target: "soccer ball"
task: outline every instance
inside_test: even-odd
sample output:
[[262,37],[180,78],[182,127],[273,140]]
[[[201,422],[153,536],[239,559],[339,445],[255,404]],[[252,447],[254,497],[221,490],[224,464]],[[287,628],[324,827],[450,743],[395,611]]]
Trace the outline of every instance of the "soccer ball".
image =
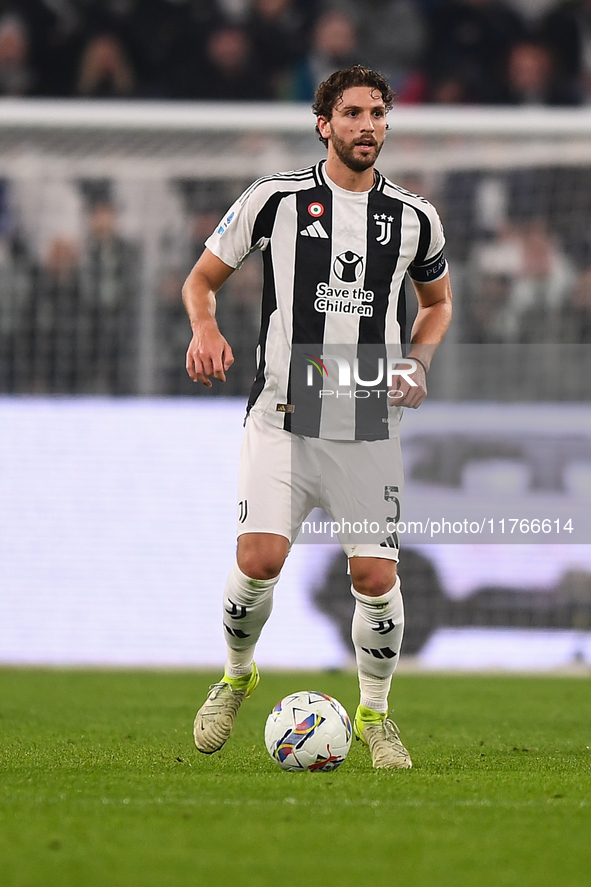
[[270,756],[282,769],[292,771],[333,771],[344,761],[350,748],[352,736],[351,722],[345,709],[337,700],[323,693],[312,691],[301,691],[287,696],[276,705],[268,717],[265,728],[265,743]]

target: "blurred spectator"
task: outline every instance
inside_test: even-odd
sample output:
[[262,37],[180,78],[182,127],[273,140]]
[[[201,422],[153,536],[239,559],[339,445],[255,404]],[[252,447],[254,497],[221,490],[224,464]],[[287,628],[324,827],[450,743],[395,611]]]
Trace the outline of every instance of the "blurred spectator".
[[[209,0],[210,12],[214,14],[218,21],[223,20],[230,24],[244,25],[249,17],[251,6],[251,0]],[[196,5],[207,6],[208,2],[204,3],[198,1]]]
[[[520,15],[502,0],[444,0],[428,13],[429,37],[428,49],[425,55],[425,68],[430,84],[430,91],[441,90],[441,84],[449,83],[454,87],[445,93],[449,97],[464,94],[467,101],[474,103],[497,103],[502,97],[507,59],[513,46],[526,38],[526,26]],[[460,83],[464,90],[457,89]]]
[[37,275],[31,294],[26,325],[30,333],[31,340],[26,350],[30,357],[27,374],[24,378],[26,390],[31,393],[68,393],[77,391],[75,351],[75,338],[72,334],[78,311],[78,249],[76,243],[69,239],[56,237],[52,242]]
[[78,242],[83,219],[83,202],[77,186],[68,176],[65,169],[48,174],[47,169],[30,167],[26,175],[17,177],[11,181],[11,198],[22,239],[26,242],[32,261],[38,266],[43,266],[53,251],[55,241],[71,243],[75,246]]
[[356,27],[358,57],[361,63],[381,72],[388,78],[393,88],[400,97],[404,97],[410,81],[422,64],[427,35],[425,20],[415,0],[365,0],[361,3],[357,0],[332,0],[332,4],[352,17]]
[[119,40],[111,34],[101,34],[91,39],[84,50],[81,59],[76,91],[79,96],[100,98],[129,97],[134,93],[135,78],[128,58]]
[[7,179],[1,178],[0,181],[0,262],[10,251],[10,244],[12,239],[14,227],[14,219],[10,196],[10,184]]
[[0,178],[0,391],[14,391],[14,367],[15,337],[18,321],[18,299],[14,280],[13,253],[14,222],[10,196],[10,186],[8,181]]
[[19,0],[18,6],[19,12],[27,22],[31,44],[31,58],[38,75],[34,94],[46,96],[66,97],[74,95],[76,76],[80,55],[86,35],[87,19],[91,0],[83,5],[65,0]]
[[[131,7],[127,15],[119,20],[119,30],[111,33],[117,33],[128,51],[136,77],[136,92],[140,97],[158,99],[192,98],[198,96],[194,91],[200,60],[204,52],[205,36],[219,19],[218,2],[214,0],[126,0]],[[115,7],[122,0],[114,0]]]
[[548,9],[556,4],[556,0],[508,0],[509,4],[519,12],[525,19],[535,23]]
[[48,251],[44,265],[43,270],[46,274],[49,281],[59,287],[70,285],[76,276],[78,255],[78,246],[73,240],[66,238],[56,237],[52,242]]
[[86,393],[126,394],[134,390],[135,378],[134,358],[138,308],[136,297],[138,293],[139,265],[136,246],[119,235],[117,211],[107,191],[89,202],[86,225],[87,233],[80,256],[79,301],[76,323],[76,368],[77,390]]
[[0,17],[0,95],[20,97],[32,93],[36,86],[36,75],[30,64],[30,49],[28,33],[25,24],[20,17],[10,14]]
[[[185,355],[190,337],[190,327],[181,297],[181,288],[187,273],[202,253],[204,242],[218,226],[222,209],[188,207],[189,240],[185,265],[178,273],[170,272],[161,280],[158,319],[159,341],[159,375],[162,380],[161,394],[197,394],[203,396],[231,395],[244,396],[249,390],[255,375],[255,357],[261,306],[262,269],[260,255],[251,256],[220,290],[216,299],[216,318],[222,332],[231,345],[235,360],[224,385],[215,384],[211,390],[195,386],[185,372]],[[189,199],[198,202],[200,197],[193,194]]]
[[426,82],[420,94],[426,102],[440,104],[463,104],[469,102],[469,92],[467,86],[460,76],[450,71],[443,74],[437,79],[433,79],[430,83]]
[[591,0],[561,0],[542,18],[539,28],[540,38],[553,54],[558,72],[573,93],[580,95],[582,102],[591,103]]
[[567,343],[582,343],[588,345],[591,340],[591,267],[586,267],[579,275],[575,283],[572,294],[561,315],[562,340]]
[[502,103],[528,105],[574,105],[579,103],[579,95],[571,88],[566,80],[560,78],[555,69],[553,56],[547,47],[540,43],[532,41],[525,41],[514,45],[508,58],[505,90],[500,96]]
[[471,319],[469,339],[474,342],[510,342],[519,343],[548,341],[557,336],[556,319],[559,315],[574,279],[574,267],[542,219],[533,219],[523,224],[506,224],[494,240],[480,244],[474,248],[471,265],[475,291],[472,296],[470,308]]
[[263,100],[272,98],[272,85],[263,68],[247,31],[243,28],[232,26],[222,26],[212,32],[207,40],[203,67],[199,75],[199,81],[196,87],[196,97],[204,99],[229,100]]
[[312,23],[311,11],[299,0],[252,0],[248,29],[251,36],[256,54],[269,82],[272,94],[276,98],[284,98],[289,88],[290,76],[293,69],[304,57],[307,51]]
[[[190,329],[186,311],[182,302],[181,289],[187,274],[203,251],[204,242],[215,229],[225,208],[213,209],[202,209],[194,205],[199,202],[199,188],[189,181],[179,183],[186,204],[188,240],[185,244],[185,254],[182,258],[181,267],[167,267],[159,283],[158,325],[158,373],[160,380],[160,391],[164,394],[193,394],[196,388],[188,377],[185,368],[185,356],[190,336]],[[207,393],[209,389],[197,393]]]
[[[63,234],[56,234],[46,241],[46,247],[39,262],[28,259],[21,277],[31,283],[26,288],[17,280],[16,301],[18,305],[18,315],[13,325],[15,332],[12,360],[15,380],[11,390],[36,393],[95,393],[126,394],[136,390],[135,365],[139,255],[136,247],[120,236],[116,211],[105,182],[84,182],[74,187],[84,207],[82,230],[86,229],[86,235],[81,241]],[[23,264],[24,257],[17,260],[16,267]]]
[[324,80],[336,69],[348,67],[361,61],[357,45],[357,39],[354,20],[347,12],[334,9],[330,9],[321,15],[314,27],[311,47],[309,53],[296,70],[291,94],[294,99],[300,101],[312,101],[318,84]]

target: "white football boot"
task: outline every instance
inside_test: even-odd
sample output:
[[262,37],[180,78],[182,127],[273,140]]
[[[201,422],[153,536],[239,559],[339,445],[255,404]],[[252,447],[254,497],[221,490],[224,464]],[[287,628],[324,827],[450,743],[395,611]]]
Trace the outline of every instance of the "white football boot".
[[[412,767],[412,762],[408,751],[400,740],[398,728],[395,723],[384,715],[374,712],[364,707],[359,706],[354,720],[354,730],[356,737],[369,747],[374,768],[403,769],[408,769]],[[365,718],[371,711],[371,720]]]
[[257,666],[253,663],[253,670],[244,689],[235,689],[231,683],[240,679],[229,679],[225,674],[221,682],[211,685],[206,700],[197,713],[194,723],[194,738],[197,749],[204,754],[211,754],[221,749],[230,736],[237,713],[243,701],[250,696],[260,681]]

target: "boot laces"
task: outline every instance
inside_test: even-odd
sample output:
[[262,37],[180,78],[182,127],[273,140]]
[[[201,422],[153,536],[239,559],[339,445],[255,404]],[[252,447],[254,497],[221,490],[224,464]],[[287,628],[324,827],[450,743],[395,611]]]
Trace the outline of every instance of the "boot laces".
[[209,688],[206,707],[201,716],[205,718],[216,718],[220,712],[229,708],[237,709],[245,695],[245,691],[239,691],[235,690],[228,684],[224,681],[212,684]]
[[400,750],[406,752],[406,751],[400,739],[397,725],[391,719],[387,718],[383,722],[384,733],[386,740]]

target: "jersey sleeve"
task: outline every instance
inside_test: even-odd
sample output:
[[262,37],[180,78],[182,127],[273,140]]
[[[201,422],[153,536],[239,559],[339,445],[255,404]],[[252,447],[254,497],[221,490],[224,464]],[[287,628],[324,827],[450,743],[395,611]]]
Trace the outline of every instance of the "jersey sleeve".
[[226,264],[234,269],[239,268],[249,254],[257,249],[265,249],[268,243],[269,237],[260,236],[260,231],[256,232],[256,224],[262,205],[266,196],[264,188],[258,187],[256,182],[236,200],[222,219],[214,232],[205,242],[205,246]]
[[421,214],[421,234],[419,248],[415,257],[408,270],[411,278],[418,283],[429,283],[437,280],[444,276],[447,271],[447,262],[444,255],[445,238],[442,223],[434,207],[429,204],[427,212]]

